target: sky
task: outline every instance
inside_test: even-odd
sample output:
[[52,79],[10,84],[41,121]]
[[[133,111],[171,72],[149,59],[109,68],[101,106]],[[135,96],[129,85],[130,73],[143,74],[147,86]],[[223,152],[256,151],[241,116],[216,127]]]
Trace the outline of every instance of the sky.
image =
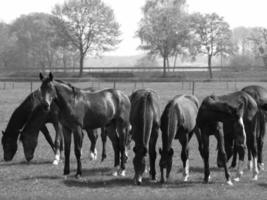
[[[267,0],[255,0],[251,1],[247,0],[187,0],[187,8],[189,12],[193,12],[210,13],[215,12],[224,17],[225,20],[230,24],[231,28],[242,26],[248,27],[259,26],[267,27]],[[141,9],[145,2],[145,0],[102,0],[114,10],[117,21],[120,23],[122,35],[121,36],[122,41],[115,51],[108,53],[108,55],[129,56],[141,54],[143,52],[136,49],[140,43],[140,40],[134,36],[138,27],[138,23],[142,16]],[[0,0],[0,20],[9,23],[11,22],[23,14],[28,14],[32,12],[41,12],[50,13],[56,3],[63,3],[65,0]]]

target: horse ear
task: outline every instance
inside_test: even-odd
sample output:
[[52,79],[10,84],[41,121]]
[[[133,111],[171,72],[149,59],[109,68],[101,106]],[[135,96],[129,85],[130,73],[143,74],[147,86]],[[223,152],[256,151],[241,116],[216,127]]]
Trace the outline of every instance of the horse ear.
[[40,80],[42,81],[44,78],[43,74],[40,72],[39,75]]
[[162,150],[163,149],[159,148],[159,152],[162,156]]
[[174,152],[172,148],[169,150],[169,156],[173,156]]
[[49,74],[49,80],[52,81],[53,81],[53,75],[51,71]]

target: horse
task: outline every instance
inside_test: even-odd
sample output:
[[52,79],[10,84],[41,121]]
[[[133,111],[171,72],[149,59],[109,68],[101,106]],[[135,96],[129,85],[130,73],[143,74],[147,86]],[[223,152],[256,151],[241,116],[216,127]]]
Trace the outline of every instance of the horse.
[[160,112],[158,100],[158,95],[153,91],[149,89],[139,89],[132,93],[130,97],[131,104],[130,121],[132,127],[131,134],[132,138],[135,143],[133,150],[135,154],[133,161],[134,169],[135,173],[134,178],[134,182],[139,186],[142,182],[142,177],[146,167],[146,162],[145,157],[149,151],[150,173],[152,180],[156,180],[156,171],[155,167],[156,153],[155,149],[159,132],[160,122]]
[[[20,105],[14,110],[12,114],[5,130],[6,131],[2,131],[2,143],[4,154],[4,160],[7,161],[11,161],[17,151],[17,141],[21,131],[27,122],[31,114],[35,108],[39,105],[41,101],[41,97],[40,92],[39,90],[35,90],[34,92],[30,93]],[[51,137],[48,130],[45,125],[44,125],[40,127],[41,132],[44,134],[45,138],[55,153],[55,147]]]
[[[62,153],[61,153],[63,149],[62,142],[63,137],[62,132],[62,126],[59,120],[59,110],[58,106],[54,103],[52,103],[50,111],[48,112],[44,109],[42,104],[38,105],[32,113],[28,121],[24,127],[21,133],[20,140],[22,142],[25,156],[27,160],[31,160],[33,158],[34,152],[38,142],[38,134],[41,126],[46,123],[52,123],[55,129],[56,133],[55,145],[56,153],[55,158],[53,162],[54,165],[58,165]],[[90,154],[90,160],[96,160],[97,156],[96,146],[96,142],[98,137],[98,130],[86,130],[88,137],[91,141]],[[102,161],[105,159],[106,155],[105,148],[106,139],[106,135],[102,130],[101,135],[103,144]],[[84,90],[93,91],[95,90],[92,88],[87,88]]]
[[63,83],[65,82],[54,81],[53,75],[51,71],[45,79],[41,72],[39,75],[41,82],[40,90],[42,95],[43,104],[46,109],[49,110],[53,101],[56,103],[60,111],[59,117],[63,127],[64,141],[65,152],[64,175],[68,175],[70,172],[70,166],[69,159],[70,155],[71,133],[73,131],[74,139],[74,146],[76,159],[77,163],[76,178],[80,177],[82,173],[81,155],[82,139],[82,129],[93,129],[105,127],[108,135],[112,142],[115,158],[113,175],[116,176],[119,174],[125,177],[125,162],[126,158],[125,151],[125,143],[131,127],[129,119],[131,105],[128,96],[119,90],[113,89],[109,89],[93,92],[89,92],[85,90],[77,88],[69,84]]
[[[263,156],[262,152],[264,143],[264,140],[267,128],[267,123],[266,116],[267,118],[266,111],[261,107],[262,103],[267,102],[267,90],[264,88],[260,86],[255,85],[251,85],[244,88],[241,90],[247,93],[254,98],[258,106],[258,116],[257,114],[258,120],[257,144],[258,150],[258,166],[260,170],[264,170]],[[231,167],[235,168],[236,164],[236,158],[237,154],[236,147],[235,145],[233,149],[234,151],[233,158],[232,160]],[[248,169],[252,169],[251,152],[249,148],[248,149]],[[231,138],[227,138],[226,141],[230,140],[229,143],[232,143]],[[228,145],[227,144],[228,148],[233,148]]]
[[188,144],[193,134],[194,133],[198,134],[197,137],[200,145],[200,138],[198,130],[196,128],[196,119],[199,106],[199,101],[195,96],[191,95],[177,95],[167,103],[161,117],[161,124],[160,126],[162,134],[162,149],[160,149],[161,159],[160,158],[161,181],[163,183],[165,182],[164,171],[166,167],[166,179],[168,179],[171,171],[172,165],[172,161],[174,152],[172,146],[172,142],[177,138],[182,146],[181,157],[183,164],[184,170],[183,174],[184,178],[184,181],[188,181],[189,173],[189,158],[188,160],[189,152],[189,148]]
[[[221,96],[212,95],[205,98],[200,107],[197,117],[197,125],[201,131],[202,147],[204,166],[204,182],[206,183],[210,180],[209,159],[209,136],[214,134],[218,142],[218,146],[219,156],[221,157],[226,179],[228,185],[233,185],[226,163],[227,162],[227,158],[232,151],[225,152],[225,147],[224,134],[229,134],[235,142],[239,156],[237,175],[234,181],[240,181],[240,178],[243,172],[243,165],[246,143],[251,150],[253,161],[253,180],[258,180],[257,153],[257,141],[256,143],[257,134],[256,130],[258,106],[254,99],[250,95],[243,91],[238,91],[236,92]],[[225,129],[231,131],[224,131],[224,125],[233,129]]]

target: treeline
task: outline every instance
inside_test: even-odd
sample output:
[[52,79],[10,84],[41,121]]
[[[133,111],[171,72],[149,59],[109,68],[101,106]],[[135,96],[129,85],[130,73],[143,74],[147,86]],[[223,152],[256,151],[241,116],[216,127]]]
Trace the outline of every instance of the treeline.
[[[84,58],[88,55],[101,55],[103,52],[113,50],[120,41],[120,28],[119,24],[116,20],[112,9],[100,0],[67,0],[62,4],[55,5],[50,14],[40,13],[32,13],[28,15],[23,15],[10,24],[0,23],[0,66],[8,68],[16,68],[35,67],[39,69],[52,69],[56,67],[73,68],[79,68],[81,76],[83,72]],[[210,79],[213,75],[212,70],[213,58],[218,56],[228,61],[228,64],[234,67],[261,66],[267,66],[267,29],[263,27],[254,27],[250,28],[242,27],[235,28],[231,30],[228,23],[222,17],[215,13],[208,14],[198,13],[187,13],[186,0],[146,0],[142,10],[143,15],[135,35],[140,38],[141,42],[140,48],[148,52],[147,57],[141,60],[139,64],[145,63],[161,56],[164,76],[171,65],[176,66],[177,59],[188,59],[194,61],[198,55],[205,55],[208,63]]]

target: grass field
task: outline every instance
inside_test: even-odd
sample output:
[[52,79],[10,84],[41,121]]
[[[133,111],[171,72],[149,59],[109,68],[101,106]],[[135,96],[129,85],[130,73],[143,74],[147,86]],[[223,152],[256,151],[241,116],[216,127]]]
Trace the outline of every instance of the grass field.
[[[226,185],[223,170],[216,168],[216,142],[214,138],[211,139],[210,152],[210,162],[212,179],[210,184],[203,184],[203,162],[198,152],[196,139],[193,137],[190,143],[190,175],[189,182],[185,183],[182,182],[182,163],[180,159],[180,152],[181,148],[177,140],[174,144],[174,165],[171,174],[171,179],[167,184],[153,183],[149,182],[148,178],[145,178],[143,185],[139,186],[134,185],[132,180],[134,172],[132,162],[133,154],[130,150],[130,158],[127,164],[127,177],[111,177],[111,171],[113,164],[113,152],[109,140],[107,143],[107,149],[108,157],[102,164],[98,155],[98,161],[89,161],[89,140],[85,137],[83,148],[83,173],[82,178],[78,180],[74,178],[76,167],[76,162],[73,151],[71,153],[71,175],[65,180],[63,176],[63,162],[56,166],[52,166],[53,153],[49,146],[42,135],[39,136],[39,143],[33,161],[29,164],[25,162],[21,143],[12,162],[7,163],[3,162],[3,149],[0,150],[0,199],[88,199],[92,200],[131,199],[196,199],[200,200],[217,199],[238,199],[247,200],[256,199],[260,200],[267,199],[267,173],[264,171],[260,173],[258,182],[251,182],[252,174],[246,171],[244,176],[239,183],[235,183],[233,187]],[[0,100],[0,130],[4,130],[12,112],[30,92],[29,84],[20,83],[16,83],[14,87],[7,86],[5,90],[0,90],[1,95]],[[162,110],[169,99],[178,94],[190,94],[192,86],[188,83],[152,83],[137,84],[135,87],[133,83],[119,83],[115,86],[129,94],[136,88],[148,87],[157,91],[160,97],[160,105]],[[224,94],[238,90],[247,85],[258,84],[267,87],[267,83],[251,83],[247,82],[237,83],[210,83],[198,83],[195,87],[195,95],[201,100],[207,95],[212,94]],[[103,83],[94,86],[104,88],[113,87],[112,83]],[[75,83],[76,86],[83,87],[93,86],[91,83]],[[97,146],[99,156],[102,149],[100,140],[99,138]],[[159,176],[159,154],[156,161],[158,178]],[[51,134],[55,135],[52,126],[48,125]],[[157,148],[162,145],[159,138]],[[267,149],[265,144],[264,151],[265,156],[267,152]],[[40,85],[36,83],[33,88],[37,88]],[[267,155],[264,159],[266,165]],[[231,174],[235,175],[233,169]],[[148,177],[147,173],[144,177]]]

